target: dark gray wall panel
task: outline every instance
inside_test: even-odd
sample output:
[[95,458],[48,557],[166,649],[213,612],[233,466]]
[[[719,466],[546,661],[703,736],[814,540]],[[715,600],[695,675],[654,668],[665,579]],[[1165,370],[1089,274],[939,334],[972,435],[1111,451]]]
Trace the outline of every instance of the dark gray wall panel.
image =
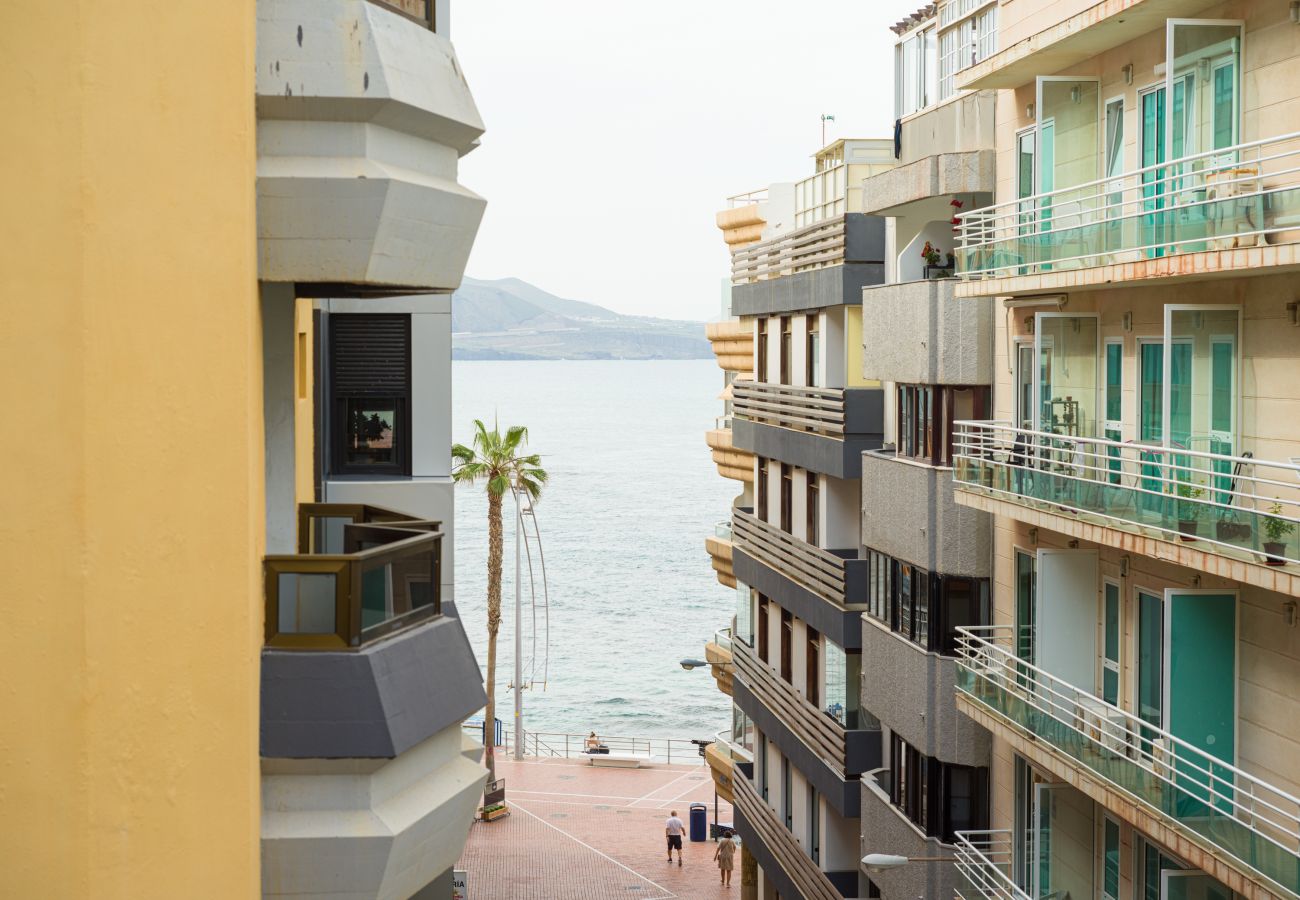
[[[784,575],[747,555],[741,548],[737,547],[733,549],[733,570],[738,580],[765,595],[780,606],[807,622],[845,650],[857,650],[862,646],[861,611],[843,610],[788,578]],[[865,562],[853,559],[852,563]]]
[[[860,477],[863,453],[881,448],[883,441],[883,427],[878,417],[874,431],[849,435],[841,439],[755,422],[737,416],[733,421],[732,435],[735,448],[841,479],[856,479]],[[874,394],[877,407],[882,408],[881,390],[867,389],[863,394]],[[860,403],[867,406],[873,402],[871,398],[864,398]]]
[[322,652],[264,649],[262,655],[261,700],[261,756],[267,758],[392,758],[440,731],[469,717],[487,702],[480,671],[459,619],[443,616],[355,652]]

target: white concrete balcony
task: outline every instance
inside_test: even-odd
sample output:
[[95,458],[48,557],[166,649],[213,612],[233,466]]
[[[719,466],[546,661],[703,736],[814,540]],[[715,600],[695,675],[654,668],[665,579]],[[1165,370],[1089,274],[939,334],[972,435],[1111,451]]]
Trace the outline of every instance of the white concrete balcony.
[[450,42],[404,11],[364,0],[259,0],[257,12],[257,181],[259,277],[265,281],[367,286],[373,290],[452,291],[459,285],[486,201],[457,183],[458,159],[473,148],[484,127]]
[[1201,280],[1257,269],[1284,271],[1300,267],[1300,131],[1190,156],[1106,178],[968,212],[960,216],[957,273],[964,283],[957,288],[957,297],[1009,295],[1108,288],[1119,282]]

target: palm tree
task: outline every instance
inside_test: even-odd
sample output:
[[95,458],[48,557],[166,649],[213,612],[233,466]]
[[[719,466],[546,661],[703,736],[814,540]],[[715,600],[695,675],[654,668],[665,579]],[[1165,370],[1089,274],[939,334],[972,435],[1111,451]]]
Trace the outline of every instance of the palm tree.
[[527,444],[527,429],[522,426],[509,427],[503,437],[497,424],[489,432],[481,420],[476,420],[472,447],[457,444],[452,447],[454,481],[468,483],[485,482],[488,496],[489,541],[487,622],[488,626],[488,655],[486,679],[487,704],[485,713],[486,735],[485,763],[489,771],[489,780],[495,780],[493,725],[495,721],[495,678],[497,639],[501,618],[501,583],[503,548],[502,505],[504,494],[512,489],[526,493],[531,500],[537,500],[549,476],[540,466],[540,456],[536,454],[521,455],[519,450]]

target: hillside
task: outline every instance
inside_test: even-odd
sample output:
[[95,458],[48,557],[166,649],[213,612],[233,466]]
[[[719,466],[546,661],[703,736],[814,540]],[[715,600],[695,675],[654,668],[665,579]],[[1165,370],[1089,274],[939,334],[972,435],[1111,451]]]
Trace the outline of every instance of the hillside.
[[711,347],[703,335],[703,323],[622,315],[594,304],[558,297],[519,279],[479,280],[466,277],[452,299],[453,359],[699,359],[712,357]]

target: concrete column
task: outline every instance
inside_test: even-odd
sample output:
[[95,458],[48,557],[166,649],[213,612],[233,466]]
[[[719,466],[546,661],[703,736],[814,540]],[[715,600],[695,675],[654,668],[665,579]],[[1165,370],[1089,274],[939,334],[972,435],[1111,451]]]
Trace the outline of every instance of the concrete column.
[[741,900],[758,900],[758,870],[756,859],[742,843],[740,855],[741,883],[742,887]]
[[262,283],[260,287],[262,331],[263,375],[263,405],[265,452],[266,549],[268,553],[292,553],[296,547],[295,420],[295,380],[294,361],[295,345],[294,290],[292,284]]

